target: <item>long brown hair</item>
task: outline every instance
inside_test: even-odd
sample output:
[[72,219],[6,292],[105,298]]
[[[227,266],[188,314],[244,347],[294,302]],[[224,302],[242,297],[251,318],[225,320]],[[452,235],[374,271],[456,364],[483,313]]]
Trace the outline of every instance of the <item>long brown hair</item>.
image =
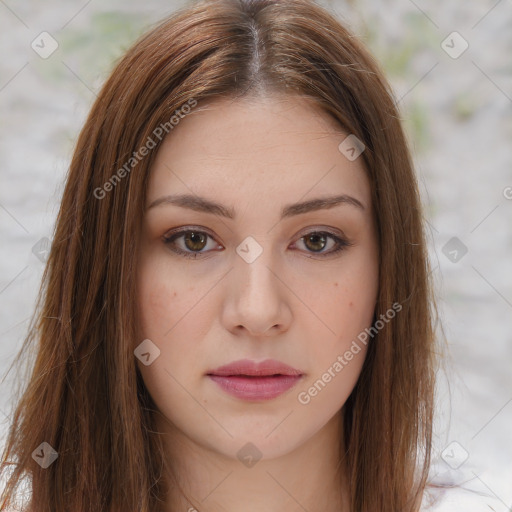
[[[149,172],[160,142],[154,130],[163,124],[172,138],[170,118],[191,100],[204,104],[215,98],[277,93],[296,94],[314,99],[319,109],[333,117],[345,132],[356,135],[367,147],[362,155],[371,186],[380,243],[379,291],[375,320],[397,301],[403,309],[372,338],[360,379],[344,407],[344,454],[348,462],[351,504],[353,512],[392,512],[417,510],[426,481],[430,459],[434,381],[433,319],[434,311],[421,206],[415,175],[393,95],[376,62],[358,40],[330,13],[309,0],[210,0],[197,2],[173,14],[141,37],[123,56],[104,85],[79,136],[69,171],[32,326],[15,363],[34,342],[35,361],[25,389],[15,408],[3,457],[1,476],[9,475],[0,510],[12,504],[20,483],[28,477],[31,488],[30,512],[120,512],[155,512],[166,496],[164,451],[153,421],[154,406],[136,366],[133,351],[137,338],[135,262]],[[58,454],[57,460],[44,469],[31,456],[46,441]],[[133,156],[150,138],[156,144],[143,159]]]

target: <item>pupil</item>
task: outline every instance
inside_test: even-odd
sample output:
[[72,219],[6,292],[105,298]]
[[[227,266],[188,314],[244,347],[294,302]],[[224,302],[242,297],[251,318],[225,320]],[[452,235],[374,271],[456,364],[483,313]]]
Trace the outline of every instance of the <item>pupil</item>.
[[314,240],[313,241],[313,245],[315,245],[315,240],[321,240],[321,247],[313,248],[314,251],[318,251],[322,250],[325,246],[325,242],[326,238],[324,235],[308,235],[310,236],[306,237],[306,241]]
[[[205,243],[206,237],[202,234],[201,233],[189,232],[189,233],[185,235],[185,242],[188,249],[193,250],[200,250],[205,247]],[[200,246],[201,247],[194,246],[194,244],[199,244]],[[188,241],[192,241],[192,246],[188,242]]]

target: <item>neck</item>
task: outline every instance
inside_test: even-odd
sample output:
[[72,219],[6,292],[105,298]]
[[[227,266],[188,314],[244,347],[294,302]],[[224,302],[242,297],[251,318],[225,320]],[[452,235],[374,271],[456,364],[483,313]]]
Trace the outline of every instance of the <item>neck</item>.
[[342,432],[342,416],[339,412],[322,429],[298,446],[278,457],[266,459],[264,455],[256,463],[251,458],[249,447],[246,465],[236,455],[230,456],[194,442],[161,416],[157,416],[158,431],[164,433],[168,467],[177,478],[173,479],[169,474],[169,494],[167,498],[165,512],[177,511],[222,512],[230,511],[245,512],[259,512],[263,510],[270,512],[295,512],[299,510],[330,512],[349,512],[348,490],[344,460],[340,459]]

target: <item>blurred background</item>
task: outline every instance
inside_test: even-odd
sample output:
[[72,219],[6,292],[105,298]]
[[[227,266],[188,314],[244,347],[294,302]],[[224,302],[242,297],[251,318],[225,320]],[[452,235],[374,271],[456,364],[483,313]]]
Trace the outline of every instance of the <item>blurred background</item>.
[[[377,1],[319,1],[333,12],[365,42],[382,66],[393,87],[414,155],[428,225],[431,258],[442,325],[449,347],[444,370],[439,373],[438,409],[432,478],[464,482],[495,497],[503,504],[503,512],[512,508],[512,0],[481,0],[477,2],[429,0]],[[182,5],[182,1],[147,0],[129,3],[121,0],[71,0],[65,1],[0,0],[0,236],[0,377],[4,377],[22,343],[34,307],[66,173],[78,133],[101,86],[115,62],[138,36]],[[0,384],[0,440],[2,445],[10,417],[16,373],[11,371]]]

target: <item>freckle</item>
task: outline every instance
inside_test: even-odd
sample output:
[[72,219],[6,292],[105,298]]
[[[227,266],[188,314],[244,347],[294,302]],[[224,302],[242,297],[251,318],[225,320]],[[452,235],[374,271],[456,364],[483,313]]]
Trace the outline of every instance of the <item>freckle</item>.
[[333,284],[336,286],[338,286],[338,283],[336,282]]
[[177,294],[176,291],[175,293],[174,291],[174,298]]

